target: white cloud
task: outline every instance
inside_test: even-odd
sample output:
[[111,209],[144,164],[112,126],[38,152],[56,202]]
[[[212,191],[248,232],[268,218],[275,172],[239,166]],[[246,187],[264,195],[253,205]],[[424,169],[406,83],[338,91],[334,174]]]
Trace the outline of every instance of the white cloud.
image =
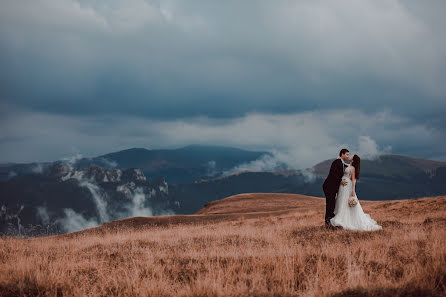
[[37,163],[34,167],[31,168],[31,171],[35,173],[40,174],[43,172],[43,165],[41,163]]
[[133,194],[132,200],[132,204],[130,204],[129,210],[130,216],[134,217],[135,216],[153,216],[153,213],[151,208],[145,206],[146,196],[142,188],[138,187]]
[[248,113],[244,116],[225,120],[200,117],[172,120],[159,120],[119,116],[69,117],[34,112],[26,113],[16,113],[13,117],[8,119],[9,129],[0,131],[0,138],[17,137],[21,142],[2,143],[1,152],[3,162],[19,160],[23,161],[52,160],[72,153],[75,146],[77,154],[95,156],[132,147],[144,147],[148,149],[165,148],[175,148],[193,143],[223,145],[233,146],[253,150],[265,150],[274,153],[274,159],[266,158],[252,165],[258,168],[269,167],[282,162],[296,168],[310,167],[319,161],[334,157],[343,146],[365,155],[374,155],[381,152],[389,152],[390,145],[393,153],[422,152],[422,157],[433,158],[444,155],[441,150],[446,146],[446,139],[441,131],[396,115],[389,110],[376,113],[366,113],[356,110],[347,109],[283,114]]
[[82,177],[78,179],[79,183],[80,186],[85,187],[89,190],[93,198],[93,200],[96,206],[100,221],[100,222],[104,222],[109,221],[109,216],[107,206],[108,202],[107,201],[107,196],[105,192],[95,183]]
[[36,206],[37,211],[36,215],[41,219],[42,223],[46,225],[50,223],[50,216],[46,207],[42,206],[38,206],[37,208]]
[[[309,163],[301,158],[302,150],[302,145],[297,147],[291,146],[281,151],[274,149],[269,152],[273,155],[264,155],[260,158],[256,160],[238,165],[224,172],[223,175],[225,175],[241,171],[269,171],[301,169],[301,173],[305,176],[308,181],[313,180],[315,176],[311,166],[316,164],[317,162],[324,161],[322,155],[318,158],[312,159],[313,163]],[[357,142],[353,142],[343,146],[349,149],[352,155],[356,152],[362,159],[375,159],[384,153],[390,153],[390,148],[387,146],[385,150],[381,150],[373,139],[368,136],[358,136]],[[331,157],[336,156],[342,146],[340,144],[339,147],[331,146]],[[313,150],[313,152],[317,154],[317,151]]]
[[11,178],[18,175],[15,171],[10,171],[8,174],[8,178]]
[[57,223],[62,227],[63,231],[68,232],[72,232],[84,229],[98,226],[99,224],[95,217],[90,218],[86,218],[81,214],[77,212],[70,208],[63,208],[65,216],[56,220]]
[[100,159],[107,167],[114,168],[118,166],[118,163],[116,161],[107,159],[107,158],[102,157],[101,159],[100,157]]
[[[79,154],[65,158],[68,168],[68,172],[66,176],[62,177],[62,181],[71,178],[76,179],[81,187],[86,187],[89,191],[96,209],[96,215],[91,217],[86,217],[82,214],[70,208],[63,208],[64,216],[55,220],[55,223],[59,224],[64,232],[71,232],[87,228],[94,227],[109,221],[127,217],[144,216],[153,216],[154,213],[149,201],[147,199],[153,197],[157,192],[152,188],[147,197],[142,187],[137,187],[133,181],[116,187],[116,191],[123,193],[126,197],[129,200],[122,205],[120,205],[125,211],[114,211],[110,208],[107,194],[93,178],[89,179],[84,176],[82,170],[77,170],[72,167],[73,162],[79,158]],[[40,205],[37,209],[37,214],[41,219],[44,224],[50,223],[52,219],[46,207]],[[175,214],[171,209],[157,210],[156,215],[171,215]],[[168,193],[168,184],[165,183],[158,189],[163,192]]]
[[391,146],[387,146],[384,150],[379,149],[379,148],[377,144],[373,139],[368,136],[359,136],[359,146],[358,155],[362,158],[366,159],[370,159],[372,160],[378,158],[381,154],[386,153],[390,153]]
[[[82,154],[78,152],[74,155],[71,155],[60,158],[60,160],[62,160],[64,161],[71,166],[73,166],[78,160],[82,159]],[[76,148],[72,147],[72,149],[77,150]]]
[[207,175],[210,176],[211,176],[217,173],[216,168],[216,164],[217,164],[215,160],[210,160],[212,161],[209,161],[205,164],[207,169]]

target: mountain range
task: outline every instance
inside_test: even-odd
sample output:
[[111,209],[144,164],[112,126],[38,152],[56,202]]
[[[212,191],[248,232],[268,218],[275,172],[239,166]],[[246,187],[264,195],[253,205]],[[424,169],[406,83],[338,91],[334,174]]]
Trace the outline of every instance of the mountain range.
[[[170,183],[186,182],[198,179],[203,176],[215,176],[224,171],[232,168],[241,163],[253,161],[259,158],[263,155],[272,155],[268,152],[264,151],[251,151],[230,147],[192,144],[178,149],[156,149],[150,150],[143,148],[133,148],[106,154],[91,158],[81,158],[73,161],[71,165],[75,168],[85,168],[93,164],[106,168],[117,168],[121,169],[136,168],[140,168],[146,177],[161,177]],[[43,168],[49,166],[54,162],[43,162],[39,163],[21,163],[23,164],[10,163],[0,164],[0,180],[6,180],[14,176],[41,172]]]
[[[327,160],[303,170],[247,171],[233,171],[240,165],[255,161],[265,156],[272,156],[269,152],[244,150],[230,147],[191,145],[178,149],[149,150],[141,148],[134,148],[95,157],[66,161],[18,164],[12,163],[0,165],[1,180],[0,185],[0,232],[11,234],[19,232],[28,234],[69,232],[102,224],[112,220],[135,216],[157,216],[167,214],[192,214],[212,201],[237,194],[257,192],[272,193],[291,193],[323,197],[322,184],[327,174],[332,160]],[[440,195],[446,194],[446,162],[436,161],[397,155],[383,155],[373,160],[361,160],[361,175],[356,188],[360,200],[390,200]]]

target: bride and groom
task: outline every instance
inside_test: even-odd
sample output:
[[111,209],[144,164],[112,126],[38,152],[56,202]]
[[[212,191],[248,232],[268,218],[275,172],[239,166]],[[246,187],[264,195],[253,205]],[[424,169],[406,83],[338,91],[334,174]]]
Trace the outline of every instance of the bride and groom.
[[[382,226],[378,225],[375,220],[372,219],[369,214],[364,213],[356,195],[355,188],[356,180],[359,179],[360,167],[360,158],[356,155],[350,157],[348,149],[342,149],[339,154],[338,158],[332,162],[328,176],[324,182],[323,189],[326,199],[325,226],[329,229],[333,229],[337,228],[351,230],[372,231],[382,229]],[[345,163],[346,160],[350,160],[350,164]]]

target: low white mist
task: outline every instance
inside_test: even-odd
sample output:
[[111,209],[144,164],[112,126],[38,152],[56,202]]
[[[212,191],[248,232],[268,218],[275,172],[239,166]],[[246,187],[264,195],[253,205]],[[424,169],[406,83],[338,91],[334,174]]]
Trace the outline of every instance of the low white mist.
[[[78,181],[80,187],[84,187],[88,189],[91,195],[94,204],[96,208],[96,215],[92,217],[87,217],[83,214],[77,212],[71,208],[63,208],[64,216],[55,220],[61,227],[64,232],[71,232],[97,226],[109,221],[126,217],[145,216],[154,216],[153,208],[150,205],[150,198],[155,197],[156,193],[155,189],[151,189],[147,195],[142,187],[136,187],[135,183],[131,182],[117,186],[116,191],[123,193],[128,200],[122,205],[123,211],[111,213],[108,203],[108,197],[106,192],[96,183],[94,179],[90,179],[86,178],[81,170],[75,170],[72,166],[77,159],[81,158],[80,154],[73,157],[66,158],[69,169],[67,175],[62,177],[61,180],[74,179]],[[51,222],[51,217],[47,208],[40,205],[37,209],[37,214],[45,225]],[[161,192],[168,193],[168,185],[166,182],[158,187]],[[158,215],[174,215],[175,213],[171,210],[163,210]]]
[[[223,172],[223,176],[243,171],[267,171],[290,170],[299,170],[308,182],[314,181],[316,177],[312,169],[312,167],[318,163],[326,160],[326,154],[321,154],[318,160],[316,153],[310,153],[306,147],[298,145],[281,149],[274,149],[269,151],[270,155],[262,155],[260,158],[250,162],[240,164],[228,170]],[[337,158],[339,151],[343,148],[348,148],[351,154],[357,153],[362,159],[374,159],[379,158],[379,156],[386,153],[390,153],[391,147],[380,148],[377,144],[376,141],[369,136],[358,136],[356,143],[346,144],[340,144],[326,147],[325,150],[330,150],[331,152],[332,158]],[[312,165],[308,166],[308,159],[314,160],[316,161]]]

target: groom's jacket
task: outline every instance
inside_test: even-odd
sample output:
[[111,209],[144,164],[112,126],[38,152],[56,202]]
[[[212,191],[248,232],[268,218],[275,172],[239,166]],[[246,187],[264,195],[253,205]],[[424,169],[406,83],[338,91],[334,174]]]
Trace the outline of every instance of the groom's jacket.
[[341,159],[337,159],[333,161],[331,165],[329,174],[327,178],[326,178],[324,182],[323,187],[324,192],[338,192],[339,186],[341,182],[344,172],[344,165]]

